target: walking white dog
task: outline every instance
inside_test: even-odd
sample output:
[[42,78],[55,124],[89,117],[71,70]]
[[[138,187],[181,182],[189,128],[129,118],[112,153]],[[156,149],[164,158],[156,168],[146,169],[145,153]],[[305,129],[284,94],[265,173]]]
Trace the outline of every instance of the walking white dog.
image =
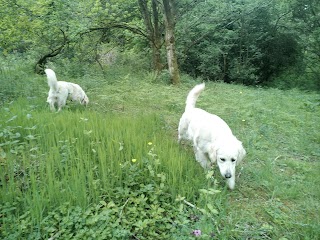
[[48,84],[50,88],[48,95],[47,102],[49,103],[51,111],[55,111],[55,105],[57,105],[58,109],[59,112],[63,106],[64,107],[66,104],[67,99],[71,100],[72,101],[76,101],[83,105],[87,105],[89,102],[89,100],[87,96],[81,87],[77,84],[69,82],[61,81],[57,81],[56,75],[54,71],[50,69],[45,69],[45,72],[47,76]]
[[217,162],[221,175],[226,179],[229,188],[233,189],[235,185],[235,166],[245,157],[246,152],[241,143],[233,134],[226,122],[217,116],[195,107],[198,97],[205,87],[204,83],[196,85],[189,93],[187,97],[185,111],[180,119],[178,131],[178,142],[185,140],[192,141],[196,160],[200,163],[203,168],[209,168],[213,163]]

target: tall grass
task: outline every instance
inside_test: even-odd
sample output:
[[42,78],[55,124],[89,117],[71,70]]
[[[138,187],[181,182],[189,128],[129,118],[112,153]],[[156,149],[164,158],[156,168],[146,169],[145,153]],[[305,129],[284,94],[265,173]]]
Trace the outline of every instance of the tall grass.
[[[17,196],[23,197],[23,204],[19,207],[21,211],[27,208],[35,215],[36,219],[41,220],[43,214],[66,202],[85,207],[100,200],[103,194],[111,191],[117,187],[121,187],[127,177],[122,170],[122,166],[126,164],[133,164],[141,165],[143,160],[152,161],[159,161],[158,172],[164,171],[168,174],[167,180],[170,185],[173,196],[180,194],[192,200],[194,199],[196,189],[202,187],[204,178],[196,177],[201,173],[201,169],[192,167],[193,163],[192,157],[180,149],[175,140],[167,137],[167,132],[163,128],[164,124],[160,117],[150,114],[138,116],[118,116],[114,114],[101,114],[94,111],[76,112],[64,111],[58,114],[48,112],[30,112],[28,116],[26,111],[21,109],[26,101],[19,101],[7,109],[1,111],[2,119],[1,145],[3,151],[7,153],[3,163],[4,171],[1,181],[3,185],[1,189],[1,197],[4,202],[11,202],[16,200]],[[136,159],[135,164],[131,159]]]

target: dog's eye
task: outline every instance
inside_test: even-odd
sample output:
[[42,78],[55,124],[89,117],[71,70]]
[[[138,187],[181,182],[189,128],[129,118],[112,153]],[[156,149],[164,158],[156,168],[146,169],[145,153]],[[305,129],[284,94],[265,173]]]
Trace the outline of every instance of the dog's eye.
[[232,157],[231,161],[234,162],[237,160],[233,158]]
[[219,159],[223,162],[225,162],[225,159],[223,158]]

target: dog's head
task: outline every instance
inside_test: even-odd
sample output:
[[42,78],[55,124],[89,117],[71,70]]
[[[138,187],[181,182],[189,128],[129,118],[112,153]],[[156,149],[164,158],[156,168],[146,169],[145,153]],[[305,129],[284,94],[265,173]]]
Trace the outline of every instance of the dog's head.
[[220,172],[223,177],[227,179],[234,178],[235,176],[235,171],[236,165],[237,165],[242,161],[246,154],[246,152],[242,145],[242,143],[234,137],[233,136],[214,142],[211,146],[210,150],[208,153],[211,162],[217,162]]
[[89,100],[87,96],[85,95],[83,99],[81,100],[81,104],[87,106],[89,102]]

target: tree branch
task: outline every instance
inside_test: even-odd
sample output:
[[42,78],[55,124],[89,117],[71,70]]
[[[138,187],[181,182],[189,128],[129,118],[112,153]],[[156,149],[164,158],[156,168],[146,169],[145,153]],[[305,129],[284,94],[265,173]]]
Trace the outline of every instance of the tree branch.
[[60,31],[61,31],[63,36],[63,40],[62,44],[58,47],[52,50],[51,51],[51,52],[46,54],[40,58],[37,62],[35,66],[35,73],[40,74],[42,74],[46,64],[47,64],[48,58],[51,58],[56,56],[61,53],[63,49],[69,42],[69,41],[65,33],[61,28]]
[[110,23],[109,25],[102,27],[89,28],[87,31],[80,33],[80,35],[88,34],[88,33],[96,31],[100,31],[107,30],[113,28],[125,29],[139,35],[144,37],[150,40],[149,36],[141,29],[137,27],[126,25],[128,24],[122,23]]

